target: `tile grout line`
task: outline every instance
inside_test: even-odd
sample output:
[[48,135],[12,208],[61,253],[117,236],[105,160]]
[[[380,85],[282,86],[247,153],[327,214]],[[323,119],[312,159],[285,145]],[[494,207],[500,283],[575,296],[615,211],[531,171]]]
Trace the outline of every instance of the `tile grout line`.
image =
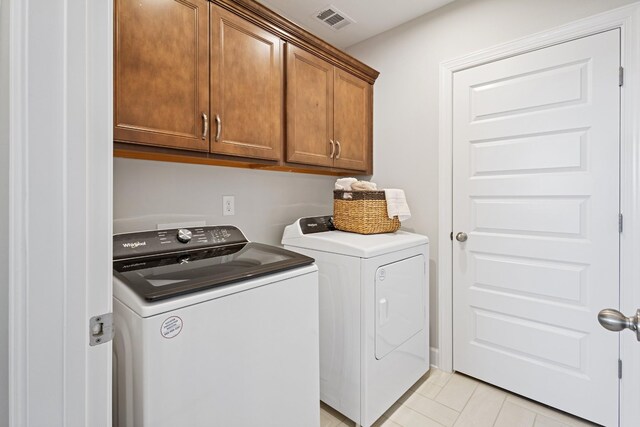
[[433,399],[423,395],[420,395],[432,401],[441,405],[458,413],[458,417],[462,412],[477,389],[478,384],[476,381],[475,387],[473,391],[471,396],[468,398],[463,407],[460,411],[444,403],[438,402],[437,399],[440,393],[441,393],[445,390],[444,389],[453,376],[454,376],[455,372],[448,378],[448,379],[444,386],[442,386],[438,393],[435,395]]
[[461,410],[458,412],[458,416],[457,416],[455,421],[454,422],[454,427],[455,425],[462,413],[469,403],[473,397],[476,393],[478,388],[478,384],[475,384],[475,387],[472,393],[465,403],[465,404]]
[[[443,424],[429,416],[423,413],[413,409],[407,406],[405,406],[405,408],[413,412],[417,413],[417,414],[426,418],[430,420],[443,427],[445,427],[444,424]],[[400,425],[400,424],[396,422],[396,424]],[[402,425],[401,425],[401,427],[406,427]],[[392,420],[390,421],[394,421],[394,422],[396,421]]]
[[454,370],[448,377],[443,386],[442,387],[443,389],[445,385],[446,386],[451,379],[456,373]]
[[[509,392],[508,396],[517,397],[519,400],[509,399],[510,402],[522,409],[533,412],[535,415],[534,421],[539,417],[544,417],[558,423],[562,424],[563,427],[581,427],[585,422],[590,422],[587,420],[583,420],[573,414],[567,413],[555,408],[547,406],[542,403],[534,401],[525,397],[513,394],[514,393]],[[549,412],[547,413],[541,412],[536,408],[539,407]],[[520,401],[527,402],[524,404]]]
[[[435,403],[438,403],[446,408],[450,409],[458,414],[454,420],[452,425],[455,425],[462,412],[469,402],[471,398],[475,393],[478,386],[476,383],[476,388],[473,389],[473,393],[469,397],[460,411],[448,405],[441,403],[436,400],[440,394],[444,391],[444,389],[451,380],[455,374],[455,370],[449,377],[442,387],[440,387],[440,391],[431,399],[425,396],[424,395],[425,399],[428,399]],[[425,415],[428,419],[438,422],[438,420],[435,420],[429,416]]]
[[506,393],[502,400],[502,402],[500,408],[492,425],[492,427],[496,427],[495,426],[504,407],[504,405],[507,399],[507,396]]
[[[455,425],[455,422],[458,418],[460,414],[458,411],[446,405],[436,401],[437,396],[442,392],[448,383],[455,373],[450,374],[442,387],[438,384],[432,383],[440,388],[440,389],[433,399],[420,393],[414,389],[412,394],[416,393],[420,396],[432,402],[440,405],[457,413],[457,415],[453,422]],[[432,421],[444,427],[446,427],[437,420],[428,415],[413,409],[405,404],[403,401],[402,406],[411,411],[415,412]],[[428,379],[424,382],[428,381]]]
[[[445,427],[446,426],[433,418],[427,415],[414,410],[408,407],[406,408],[410,409],[419,414],[441,426]],[[452,427],[454,427],[453,426],[457,420],[460,414],[459,412],[458,414],[453,422]]]
[[[456,372],[452,372],[442,386],[438,385],[440,384],[432,383],[432,384],[437,386],[441,389],[436,394],[433,399],[430,398],[421,394],[422,393],[417,393],[424,397],[434,401],[443,390],[455,373]],[[425,379],[425,382],[427,382],[429,378],[428,376],[426,381]],[[439,371],[442,372],[444,371]]]

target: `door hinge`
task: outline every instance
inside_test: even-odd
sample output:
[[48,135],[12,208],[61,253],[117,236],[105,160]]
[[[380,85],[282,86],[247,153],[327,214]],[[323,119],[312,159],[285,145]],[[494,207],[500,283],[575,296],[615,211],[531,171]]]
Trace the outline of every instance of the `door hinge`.
[[618,363],[618,378],[621,379],[622,377],[622,362],[619,358]]
[[619,68],[619,87],[623,86],[624,80],[624,69],[621,65]]
[[89,330],[90,338],[90,346],[98,345],[112,340],[114,336],[113,313],[107,313],[102,315],[92,317],[90,320]]
[[621,213],[619,213],[619,233],[622,233],[623,231],[623,214]]

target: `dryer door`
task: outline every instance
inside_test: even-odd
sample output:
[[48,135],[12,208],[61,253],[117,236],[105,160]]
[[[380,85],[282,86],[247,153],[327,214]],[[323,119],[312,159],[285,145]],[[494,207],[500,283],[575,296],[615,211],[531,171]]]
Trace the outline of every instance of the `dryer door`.
[[413,257],[381,266],[376,270],[375,285],[376,311],[375,334],[375,351],[376,359],[381,359],[398,347],[424,328],[425,293],[425,259],[423,255],[418,255]]

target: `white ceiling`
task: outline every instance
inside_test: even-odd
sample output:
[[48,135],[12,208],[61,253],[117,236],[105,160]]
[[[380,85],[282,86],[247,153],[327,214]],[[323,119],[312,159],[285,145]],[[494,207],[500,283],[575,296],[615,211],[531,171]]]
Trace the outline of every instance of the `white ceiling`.
[[[454,0],[256,0],[317,36],[330,43],[340,48],[344,48],[381,33],[453,1]],[[331,4],[356,22],[336,31],[315,19],[316,12]]]

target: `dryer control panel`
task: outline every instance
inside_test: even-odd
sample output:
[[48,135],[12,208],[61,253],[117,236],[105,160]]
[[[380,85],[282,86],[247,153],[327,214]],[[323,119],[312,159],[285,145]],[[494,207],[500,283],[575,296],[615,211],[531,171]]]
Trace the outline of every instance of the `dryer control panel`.
[[333,216],[319,216],[317,217],[308,217],[299,219],[300,228],[303,234],[309,234],[330,231],[336,230],[333,224]]

